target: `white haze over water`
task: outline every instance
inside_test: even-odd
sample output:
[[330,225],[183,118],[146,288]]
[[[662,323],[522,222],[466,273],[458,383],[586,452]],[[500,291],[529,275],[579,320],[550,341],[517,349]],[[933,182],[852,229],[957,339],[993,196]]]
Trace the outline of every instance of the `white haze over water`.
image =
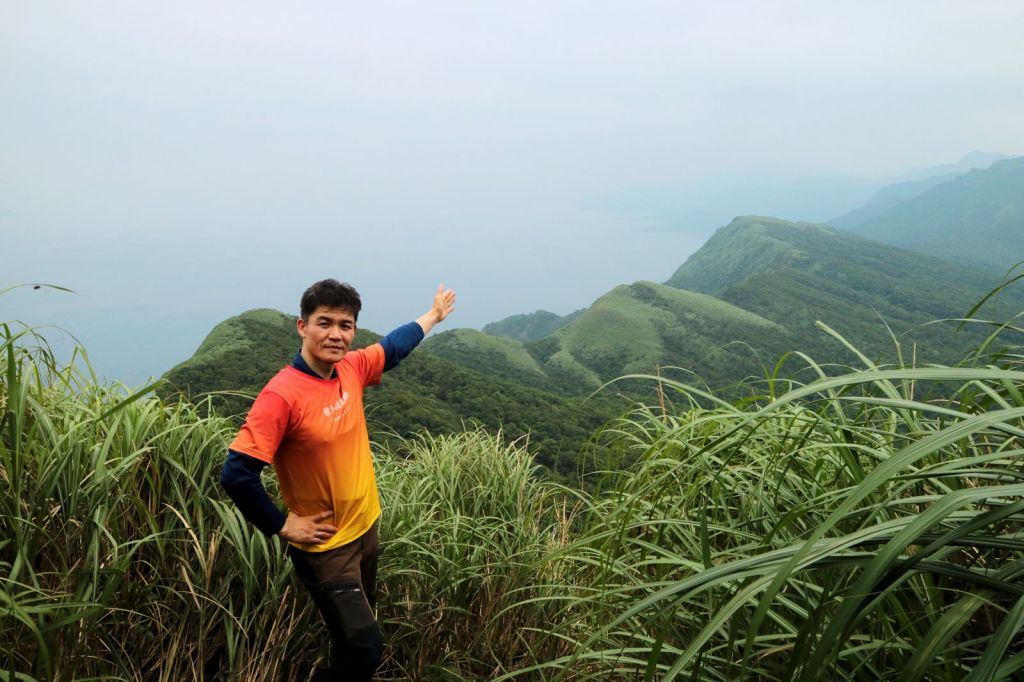
[[0,319],[62,325],[81,339],[105,377],[138,383],[188,357],[215,323],[254,306],[294,312],[301,292],[312,280],[332,276],[355,283],[365,297],[361,325],[382,333],[424,311],[439,280],[457,289],[460,305],[446,326],[474,326],[541,307],[562,314],[583,307],[616,285],[642,279],[663,281],[717,228],[735,215],[757,213],[792,219],[824,221],[864,203],[879,186],[917,168],[952,162],[974,149],[1022,154],[1024,107],[1024,3],[984,0],[977,2],[468,2],[94,2],[6,0],[0,8],[0,286],[50,281],[78,292],[20,289],[0,296]]

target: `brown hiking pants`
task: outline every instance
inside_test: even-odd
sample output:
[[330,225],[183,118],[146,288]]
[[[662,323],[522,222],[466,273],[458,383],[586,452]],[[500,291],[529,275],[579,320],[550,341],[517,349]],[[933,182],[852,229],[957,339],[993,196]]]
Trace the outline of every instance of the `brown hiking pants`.
[[377,558],[378,554],[378,525],[376,521],[367,532],[352,542],[324,552],[305,552],[289,545],[288,553],[298,577],[308,590],[326,625],[331,641],[330,666],[317,674],[316,680],[370,680],[380,663],[383,651],[383,638],[375,618]]

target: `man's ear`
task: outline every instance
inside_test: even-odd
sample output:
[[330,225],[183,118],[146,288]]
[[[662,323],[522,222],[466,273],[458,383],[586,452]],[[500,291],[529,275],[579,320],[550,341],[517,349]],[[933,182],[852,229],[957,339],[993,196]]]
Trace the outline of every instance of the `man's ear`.
[[306,325],[305,320],[300,317],[296,322],[297,330],[300,337],[305,338],[305,329]]

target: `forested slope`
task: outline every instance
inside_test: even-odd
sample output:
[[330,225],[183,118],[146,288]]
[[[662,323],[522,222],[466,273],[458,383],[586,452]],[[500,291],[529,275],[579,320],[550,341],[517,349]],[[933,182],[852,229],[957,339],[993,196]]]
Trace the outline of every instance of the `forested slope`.
[[[589,436],[604,421],[621,413],[628,405],[609,391],[591,398],[565,395],[479,372],[448,361],[420,348],[407,357],[398,368],[388,372],[379,386],[368,388],[365,401],[372,438],[389,441],[427,430],[435,434],[460,432],[477,423],[510,439],[527,437],[539,463],[565,473],[574,471]],[[273,374],[291,361],[300,344],[293,317],[273,310],[259,308],[225,320],[213,329],[192,357],[168,371],[160,394],[169,397],[179,392],[194,399],[213,393],[210,399],[218,413],[241,419],[256,394]],[[354,347],[361,347],[376,341],[380,336],[360,329]]]

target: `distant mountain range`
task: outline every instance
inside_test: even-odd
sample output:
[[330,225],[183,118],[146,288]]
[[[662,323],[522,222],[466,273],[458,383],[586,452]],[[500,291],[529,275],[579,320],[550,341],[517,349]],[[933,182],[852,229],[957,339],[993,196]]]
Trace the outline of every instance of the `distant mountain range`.
[[975,169],[987,169],[996,162],[1014,157],[1012,155],[975,150],[966,154],[956,162],[943,164],[921,168],[910,171],[896,182],[923,180],[938,176],[963,174]]
[[863,206],[826,222],[836,227],[852,230],[876,218],[892,207],[915,198],[936,186],[950,181],[973,170],[982,170],[990,168],[994,163],[1012,157],[1007,155],[974,151],[967,154],[956,163],[936,166],[917,170],[907,174],[905,179],[883,187]]
[[[955,334],[955,322],[934,321],[960,318],[1000,282],[1001,269],[1023,257],[1024,158],[997,161],[989,169],[901,184],[882,191],[873,203],[838,220],[850,229],[755,216],[739,217],[720,229],[663,284],[644,281],[616,286],[584,309],[563,317],[543,310],[494,322],[481,331],[460,328],[436,334],[366,396],[374,437],[460,430],[468,419],[515,438],[530,433],[541,462],[556,470],[572,470],[595,427],[627,406],[616,394],[651,401],[658,374],[727,391],[746,377],[763,377],[778,370],[784,375],[813,379],[805,361],[792,354],[778,369],[775,364],[793,350],[805,354],[830,372],[837,365],[858,366],[863,362],[842,343],[815,326],[820,320],[877,362],[955,363],[984,339],[986,329],[970,325]],[[193,396],[212,391],[231,392],[216,398],[218,410],[243,414],[251,396],[295,353],[299,344],[292,317],[274,310],[253,310],[215,326],[193,357],[167,372],[167,397],[177,390]],[[1005,321],[1024,310],[1024,291],[1007,289],[987,305],[982,316]],[[619,382],[583,400],[606,383],[630,373],[649,378]],[[361,330],[356,344],[370,344],[379,337]]]
[[877,218],[895,206],[915,198],[936,186],[951,181],[964,173],[953,172],[934,176],[920,180],[912,180],[885,186],[878,191],[867,204],[829,221],[832,226],[853,231],[859,227]]
[[[868,356],[890,362],[898,360],[892,333],[900,340],[907,361],[914,355],[921,362],[956,362],[968,348],[982,341],[982,331],[970,329],[953,336],[953,324],[925,324],[940,319],[961,317],[999,282],[992,274],[866,240],[825,225],[751,216],[739,218],[716,232],[664,285],[644,281],[616,287],[548,336],[521,344],[470,330],[455,330],[430,337],[424,346],[433,353],[486,374],[513,378],[531,385],[568,391],[593,388],[626,373],[654,374],[661,367],[679,367],[716,388],[726,387],[749,375],[761,376],[784,353],[797,349],[824,363],[858,363],[854,355],[814,325],[819,320],[832,327]],[[1024,297],[1009,291],[996,314],[1008,317],[1024,307]],[[506,318],[500,328],[507,336],[515,337],[514,318]]]
[[988,169],[976,169],[964,174],[938,176],[928,179],[883,188],[866,206],[832,220],[832,224],[864,237],[965,264],[1002,273],[1024,258],[1024,156],[995,162]]
[[[467,328],[434,334],[398,368],[368,402],[381,422],[405,434],[420,428],[439,430],[460,428],[463,419],[474,419],[516,435],[530,431],[550,446],[566,436],[576,448],[592,427],[621,408],[591,398],[582,409],[572,394],[586,394],[626,374],[654,375],[659,372],[722,390],[749,376],[763,377],[784,353],[800,350],[822,364],[859,364],[857,357],[814,325],[820,320],[839,332],[867,356],[889,363],[898,360],[893,336],[900,341],[905,361],[952,363],[983,338],[983,330],[969,329],[954,336],[952,324],[925,324],[943,318],[959,318],[999,282],[993,274],[873,242],[827,226],[750,216],[739,218],[719,230],[663,284],[641,282],[615,287],[587,308],[563,319],[551,314],[513,316],[492,327],[508,335],[532,339],[524,342]],[[256,392],[298,349],[293,317],[271,310],[254,310],[225,321],[213,329],[193,357],[166,373],[171,385],[193,395],[213,391]],[[1008,290],[990,315],[1004,320],[1024,308],[1024,295]],[[219,396],[216,401],[229,413],[243,413],[249,401],[239,396]],[[653,381],[616,384],[615,391],[649,396]],[[551,333],[535,339],[538,318],[550,322]],[[377,337],[360,331],[359,343],[370,343]]]

